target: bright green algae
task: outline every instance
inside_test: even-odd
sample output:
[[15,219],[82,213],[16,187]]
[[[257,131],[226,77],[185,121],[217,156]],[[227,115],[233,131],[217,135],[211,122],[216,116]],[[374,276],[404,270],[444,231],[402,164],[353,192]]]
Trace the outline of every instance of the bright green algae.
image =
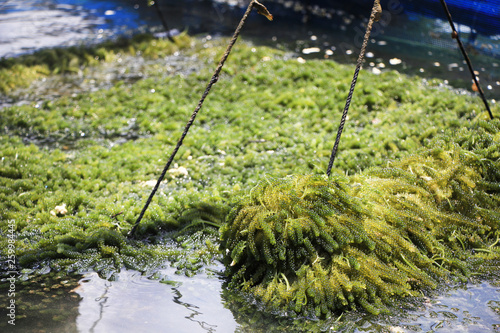
[[[181,260],[183,250],[177,246],[154,245],[157,241],[154,236],[161,230],[172,231],[187,223],[194,223],[201,215],[209,222],[209,213],[221,215],[224,208],[217,203],[217,198],[212,195],[209,206],[203,204],[203,195],[187,191],[182,195],[174,198],[161,195],[154,202],[139,230],[140,234],[151,234],[153,239],[147,242],[153,245],[146,245],[139,241],[127,241],[125,235],[139,212],[138,194],[150,189],[135,179],[134,174],[139,168],[137,162],[125,168],[119,160],[110,161],[112,155],[108,149],[97,146],[90,147],[84,156],[77,158],[57,150],[41,150],[34,145],[26,146],[16,138],[10,139],[4,137],[2,141],[3,150],[3,164],[0,172],[2,183],[0,195],[2,199],[2,222],[5,226],[8,221],[16,221],[16,253],[21,267],[28,268],[46,265],[58,270],[65,268],[70,271],[83,271],[93,268],[107,277],[124,266],[142,271],[150,271],[168,259]],[[65,203],[68,214],[57,214],[53,209]],[[204,246],[196,256],[212,253]],[[179,239],[181,243],[186,236],[178,235]],[[2,244],[6,245],[7,239],[2,236]],[[134,155],[135,148],[128,151]],[[197,244],[198,249],[205,241]],[[123,150],[131,143],[123,145]]]
[[[150,274],[165,261],[174,264],[181,273],[192,274],[218,256],[216,231],[238,196],[249,191],[269,173],[268,179],[324,172],[353,71],[351,67],[320,59],[301,64],[287,54],[269,48],[238,44],[230,57],[223,74],[203,107],[176,160],[189,174],[169,174],[147,212],[139,230],[140,241],[127,240],[125,236],[135,221],[155,180],[206,84],[212,68],[222,52],[222,47],[203,48],[196,42],[192,49],[184,51],[186,55],[197,54],[199,61],[208,66],[198,74],[169,76],[155,75],[133,84],[117,84],[111,89],[48,101],[39,105],[16,106],[2,109],[0,182],[1,228],[6,231],[8,221],[16,221],[17,254],[21,267],[74,271],[96,270],[107,278],[124,266]],[[466,185],[479,187],[477,196],[498,192],[498,179],[493,170],[498,170],[498,122],[477,121],[484,116],[477,98],[457,94],[437,81],[425,81],[389,71],[378,76],[363,72],[358,83],[336,165],[337,169],[354,176],[337,176],[342,190],[354,198],[354,188],[378,189],[370,180],[370,172],[380,178],[399,179],[408,186],[408,171],[400,173],[380,168],[416,152],[423,144],[429,149],[438,145],[437,138],[450,142],[445,154],[456,158],[452,145],[461,146],[457,154],[477,154],[487,173],[474,163]],[[425,259],[434,256],[432,244],[449,252],[454,249],[421,240],[424,245],[415,245],[423,262],[402,255],[418,268],[406,275],[416,279],[414,287],[433,285],[441,275],[439,265],[452,270],[463,266],[449,257]],[[286,304],[275,302],[273,284],[264,295],[265,284],[254,290],[257,298],[276,309],[287,309],[293,303],[299,313],[317,312],[311,305],[318,296],[321,315],[321,297],[313,290]],[[449,244],[486,249],[479,255],[496,258],[496,247],[488,248],[495,240],[494,225],[477,236],[477,245],[463,238],[462,230],[457,230]],[[367,193],[361,206],[346,216],[355,220],[389,220],[398,214],[388,208],[372,217],[365,206],[378,205],[374,193]],[[391,282],[397,296],[412,294],[415,289],[408,289],[403,275]],[[387,295],[379,295],[375,292],[353,294],[380,308]],[[360,305],[345,295],[346,304],[340,299],[326,310],[337,310]],[[453,216],[456,205],[445,207],[449,193],[445,191],[437,209]],[[285,273],[268,278],[281,290],[283,281],[294,282]],[[357,267],[355,254],[346,252],[339,264]],[[315,270],[302,269],[296,264],[301,275],[323,274],[316,264]],[[345,241],[346,251],[355,251],[354,237]],[[450,134],[460,130],[475,140],[471,141]],[[351,211],[353,200],[346,201],[337,209]],[[54,208],[64,203],[68,213],[58,215]],[[358,250],[375,251],[367,239]],[[430,198],[440,198],[430,187],[422,190],[431,193]],[[4,248],[7,238],[1,234],[0,245]],[[464,191],[462,202],[467,202],[469,193]],[[477,218],[471,207],[469,219]],[[489,153],[476,153],[477,149],[486,149]],[[240,244],[234,255],[245,248]],[[490,213],[492,207],[480,205]],[[444,182],[439,188],[454,185]],[[423,280],[422,270],[430,277]]]
[[479,122],[475,128],[441,136],[433,140],[416,154],[391,162],[384,168],[376,167],[351,177],[336,175],[328,178],[324,175],[292,176],[281,178],[265,177],[228,216],[228,223],[221,228],[222,247],[226,252],[226,273],[230,278],[229,286],[248,292],[273,311],[279,310],[293,316],[300,315],[321,317],[332,313],[360,307],[373,314],[388,311],[386,306],[393,304],[395,298],[419,295],[422,288],[435,288],[442,279],[454,276],[467,278],[473,267],[475,272],[488,260],[500,260],[500,167],[499,121]]

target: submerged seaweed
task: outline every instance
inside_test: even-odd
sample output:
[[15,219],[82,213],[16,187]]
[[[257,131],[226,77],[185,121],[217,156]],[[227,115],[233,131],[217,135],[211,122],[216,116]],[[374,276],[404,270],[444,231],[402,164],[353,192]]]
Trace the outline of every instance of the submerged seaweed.
[[484,122],[478,121],[473,129],[463,129],[457,134],[442,135],[430,142],[417,153],[396,161],[389,162],[386,168],[373,168],[352,177],[337,175],[328,178],[323,175],[290,176],[283,178],[265,177],[229,214],[226,225],[221,228],[222,249],[225,253],[226,273],[230,280],[229,287],[247,292],[271,310],[295,315],[320,316],[349,309],[361,308],[375,315],[385,310],[396,298],[418,295],[427,288],[435,288],[440,280],[455,277],[464,279],[469,276],[472,268],[488,259],[500,259],[500,197],[499,156],[500,148],[500,121]]

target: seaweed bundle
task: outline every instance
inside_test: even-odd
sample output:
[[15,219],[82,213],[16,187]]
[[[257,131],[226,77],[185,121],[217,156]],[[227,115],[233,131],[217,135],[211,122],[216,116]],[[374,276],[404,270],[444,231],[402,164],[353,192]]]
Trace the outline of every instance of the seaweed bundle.
[[375,314],[385,311],[395,298],[419,295],[422,289],[436,287],[441,280],[455,277],[464,279],[488,261],[500,259],[500,121],[478,122],[475,129],[464,129],[454,134],[443,134],[430,141],[417,153],[397,161],[389,162],[386,168],[373,168],[354,176],[294,175],[283,178],[265,177],[228,215],[227,222],[221,229],[221,247],[225,254],[225,264],[230,288],[239,289],[251,295],[268,309],[292,315],[321,316],[334,312],[360,308]]

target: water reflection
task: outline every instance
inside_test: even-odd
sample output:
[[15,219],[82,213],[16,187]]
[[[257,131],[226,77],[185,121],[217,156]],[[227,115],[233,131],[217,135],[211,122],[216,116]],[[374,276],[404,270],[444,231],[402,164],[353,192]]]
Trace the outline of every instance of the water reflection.
[[107,281],[100,278],[94,273],[87,274],[76,291],[82,299],[79,308],[79,315],[76,321],[79,332],[110,332],[120,330],[128,332],[177,332],[181,333],[206,332],[234,332],[237,325],[230,311],[224,308],[221,298],[221,281],[216,277],[203,273],[191,278],[174,274],[175,270],[170,268],[161,271],[164,283],[149,279],[134,271],[125,270],[118,274],[115,281]]
[[0,57],[8,57],[34,51],[41,48],[73,45],[90,40],[95,41],[129,30],[137,29],[141,23],[138,12],[133,8],[119,1],[73,0],[31,0],[15,1],[11,0],[0,3]]
[[[80,297],[71,291],[78,286],[79,276],[63,274],[64,273],[50,273],[46,272],[27,280],[21,277],[16,280],[15,287],[15,295],[9,298],[7,292],[3,286],[5,281],[0,278],[0,332],[20,332],[24,333],[35,332],[75,332],[77,329],[75,325],[78,312]],[[15,325],[8,324],[7,305],[11,300],[15,300]]]
[[478,284],[469,284],[463,287],[448,291],[443,295],[430,299],[426,302],[424,311],[413,311],[408,314],[411,321],[403,322],[400,326],[418,326],[422,331],[459,332],[485,332],[500,331],[500,290],[485,282]]
[[[257,307],[239,306],[233,301],[226,303],[232,296],[226,291],[221,299],[222,281],[214,276],[209,277],[205,274],[189,278],[174,274],[172,268],[162,271],[169,279],[167,284],[148,279],[133,271],[124,271],[119,274],[117,280],[112,282],[103,280],[93,273],[86,276],[81,282],[81,287],[76,290],[81,298],[77,327],[80,332],[107,332],[121,329],[125,331],[154,332],[160,331],[185,333],[204,332],[231,332],[240,331],[262,332],[285,331],[294,327],[292,320],[279,320],[264,316],[257,320]],[[349,332],[402,332],[425,331],[452,332],[488,332],[500,330],[500,288],[494,283],[483,282],[478,284],[469,284],[448,289],[436,297],[428,298],[417,304],[418,309],[389,316],[364,315],[354,312],[345,314],[340,326],[333,323],[333,319],[313,323],[314,327],[330,327],[330,331]]]
[[[284,332],[297,331],[298,327],[291,319],[277,318],[259,312],[258,306],[241,302],[241,298],[224,288],[222,281],[213,271],[222,271],[223,265],[215,265],[206,269],[201,273],[191,278],[176,274],[175,268],[169,267],[156,272],[153,278],[147,278],[137,271],[125,270],[115,275],[112,280],[104,280],[95,273],[89,273],[82,277],[53,273],[45,274],[17,284],[16,297],[16,327],[8,326],[6,320],[0,321],[0,331],[5,332],[145,332],[168,332],[185,333],[212,332]],[[434,295],[415,302],[412,310],[396,309],[394,314],[375,316],[350,311],[342,315],[340,323],[336,323],[337,316],[322,321],[312,321],[312,328],[329,332],[475,332],[500,332],[500,280],[493,275],[492,280],[445,288]],[[0,287],[0,304],[7,304],[7,293]],[[6,319],[6,308],[2,306],[0,316]],[[302,324],[308,319],[300,319],[298,323]]]

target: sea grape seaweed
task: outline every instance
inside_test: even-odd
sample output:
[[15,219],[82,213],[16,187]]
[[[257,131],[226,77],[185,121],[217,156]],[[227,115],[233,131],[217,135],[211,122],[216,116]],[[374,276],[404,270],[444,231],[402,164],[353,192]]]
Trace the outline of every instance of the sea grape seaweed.
[[[209,226],[212,230],[216,230],[213,226],[223,220],[226,205],[213,194],[208,201],[206,195],[187,190],[182,196],[171,197],[161,194],[154,203],[138,233],[146,243],[128,241],[125,236],[137,213],[137,193],[146,190],[142,176],[134,180],[135,175],[144,173],[136,163],[124,165],[118,155],[110,154],[108,150],[98,146],[92,146],[84,153],[79,153],[41,149],[33,145],[25,145],[17,138],[4,137],[0,139],[3,148],[0,169],[0,217],[2,229],[10,222],[15,224],[16,258],[20,269],[33,268],[61,270],[82,272],[93,269],[108,277],[123,267],[131,268],[145,272],[162,265],[167,260],[174,262],[186,258],[214,257],[215,253],[205,250],[205,240],[198,240],[189,255],[180,255],[183,251],[175,241],[168,246],[163,245],[161,233],[169,232],[170,237],[194,232]],[[56,213],[54,207],[65,205],[66,213]],[[0,242],[6,249],[8,239],[3,232]],[[191,274],[195,272],[182,266],[179,271]],[[212,233],[209,228],[205,228],[206,238]],[[135,152],[129,146],[129,152]],[[186,232],[179,231],[187,227]]]
[[[48,269],[79,272],[93,269],[110,278],[123,266],[150,274],[160,265],[175,264],[180,274],[198,273],[200,264],[218,258],[218,241],[213,232],[233,205],[232,201],[255,186],[267,171],[277,179],[292,174],[302,175],[325,171],[334,130],[334,113],[343,107],[353,68],[327,60],[309,60],[304,64],[297,62],[294,55],[243,41],[234,51],[221,76],[190,134],[179,152],[178,166],[186,168],[188,175],[168,174],[138,230],[139,242],[127,242],[125,237],[151,188],[150,181],[156,179],[167,152],[171,150],[177,136],[194,105],[193,96],[199,96],[215,62],[219,59],[227,40],[214,38],[208,41],[190,37],[191,46],[180,49],[178,58],[187,59],[176,72],[165,71],[165,62],[143,67],[144,78],[132,83],[120,82],[107,89],[91,92],[81,92],[54,99],[46,98],[0,109],[0,248],[6,249],[7,222],[16,221],[16,255],[24,275],[44,275]],[[440,80],[427,81],[388,71],[377,76],[366,72],[360,79],[338,158],[338,169],[350,175],[404,157],[438,138],[446,143],[454,141],[440,134],[443,129],[465,133],[457,143],[482,172],[476,186],[486,190],[474,192],[478,199],[493,206],[498,200],[489,193],[498,189],[498,167],[492,142],[498,142],[498,135],[474,137],[466,127],[494,133],[493,123],[482,123],[475,97],[450,91]],[[450,246],[481,246],[481,240],[492,231],[466,239],[459,230],[448,235]],[[485,268],[496,254],[487,245],[474,255]],[[93,68],[82,66],[83,80],[88,70],[99,71],[104,65],[119,64],[110,58],[108,63],[99,62]],[[460,195],[450,198],[450,203],[467,202],[468,191]],[[50,213],[65,203],[67,214]],[[350,255],[344,261],[354,267],[359,260]],[[493,222],[496,211],[480,211]],[[456,205],[450,206],[445,198],[440,205],[452,212]],[[325,233],[320,241],[334,249]],[[144,40],[144,50],[158,40]],[[476,150],[483,150],[487,159],[474,155]],[[278,252],[278,257],[288,256],[288,250]],[[120,63],[118,70],[129,70]],[[352,181],[347,177],[348,189]],[[498,104],[493,106],[498,114]]]
[[386,168],[375,167],[350,177],[335,175],[329,178],[324,175],[293,175],[282,178],[275,178],[268,175],[244,197],[228,216],[227,223],[221,229],[221,243],[230,289],[240,289],[259,301],[269,310],[296,315],[321,317],[336,312],[359,308],[373,314],[383,313],[395,298],[418,295],[423,289],[436,287],[440,281],[454,277],[464,279],[470,276],[472,267],[484,261],[483,252],[488,253],[488,259],[500,259],[500,196],[498,170],[500,166],[500,120],[490,122],[478,121],[469,129],[463,128],[456,133],[448,131],[425,144],[418,152],[398,160],[389,161]]

